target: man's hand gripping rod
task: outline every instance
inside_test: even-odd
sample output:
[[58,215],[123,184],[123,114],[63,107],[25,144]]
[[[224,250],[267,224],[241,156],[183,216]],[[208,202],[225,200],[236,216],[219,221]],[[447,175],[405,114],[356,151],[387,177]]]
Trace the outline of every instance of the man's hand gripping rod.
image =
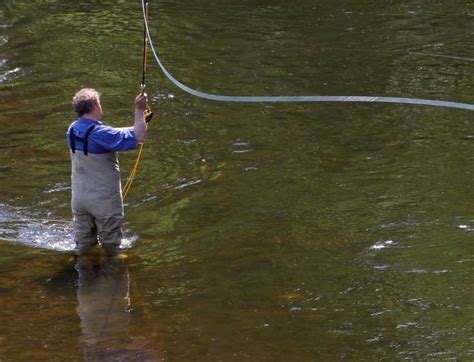
[[[144,112],[145,123],[146,121],[147,125],[152,119],[154,114],[151,110],[147,102],[147,108]],[[145,93],[145,84],[141,84],[141,94],[144,95]]]

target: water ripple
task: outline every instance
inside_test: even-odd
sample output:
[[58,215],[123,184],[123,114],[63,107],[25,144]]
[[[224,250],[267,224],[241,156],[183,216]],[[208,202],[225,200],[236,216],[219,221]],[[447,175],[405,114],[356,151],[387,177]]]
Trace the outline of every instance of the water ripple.
[[12,208],[5,205],[0,205],[0,239],[29,246],[51,250],[64,251],[72,250],[74,247],[72,236],[72,223],[61,220],[46,219],[38,218],[32,215],[28,215],[21,209]]
[[379,241],[370,247],[370,249],[375,250],[379,250],[394,246],[397,243],[395,243],[391,240],[388,240],[384,241]]
[[198,179],[194,180],[189,180],[191,181],[181,180],[183,181],[179,184],[181,185],[175,186],[176,191],[177,190],[184,189],[201,183],[202,181],[201,179]]
[[459,228],[467,232],[471,232],[474,231],[474,227],[473,226],[465,225],[459,225]]
[[19,73],[20,73],[21,69],[22,68],[17,67],[16,68],[5,71],[7,72],[0,73],[0,83],[3,83],[7,81]]
[[250,143],[249,142],[238,139],[233,142],[233,148],[234,146],[233,153],[236,154],[241,154],[251,152],[255,150],[250,147]]
[[[3,240],[32,247],[63,252],[73,250],[75,246],[73,239],[73,223],[65,220],[57,220],[49,218],[45,218],[38,215],[32,214],[20,208],[14,208],[0,203],[0,240]],[[122,240],[121,248],[126,249],[131,248],[138,238],[136,235]]]

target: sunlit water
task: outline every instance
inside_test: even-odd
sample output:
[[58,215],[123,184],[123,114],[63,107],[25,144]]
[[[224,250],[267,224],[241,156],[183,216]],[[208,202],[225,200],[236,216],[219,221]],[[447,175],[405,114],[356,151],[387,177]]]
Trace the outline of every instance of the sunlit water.
[[[68,251],[72,252],[75,247],[73,240],[72,223],[67,220],[56,220],[52,218],[50,214],[42,215],[29,214],[29,211],[25,209],[15,209],[4,205],[0,205],[0,228],[2,239],[13,243],[17,243],[43,249],[67,252]],[[138,238],[135,236],[123,239],[120,248],[125,249],[129,249]]]
[[[472,360],[474,355],[474,330],[472,292],[474,216],[472,112],[399,105],[265,105],[219,104],[193,98],[174,88],[149,59],[147,85],[155,117],[148,134],[143,163],[126,202],[126,260],[114,263],[95,255],[82,266],[71,260],[70,164],[64,133],[73,116],[70,104],[71,95],[82,86],[95,86],[103,95],[104,121],[119,126],[128,125],[141,78],[142,27],[139,1],[6,1],[0,5],[0,262],[0,308],[2,315],[0,360],[175,360],[228,361],[353,360]],[[229,2],[150,2],[150,21],[154,38],[166,67],[181,81],[202,91],[231,95],[370,95],[427,98],[473,103],[472,82],[474,51],[472,36],[473,4],[463,0],[451,3],[411,1],[394,4],[363,1]],[[124,178],[134,160],[133,152],[120,157]]]

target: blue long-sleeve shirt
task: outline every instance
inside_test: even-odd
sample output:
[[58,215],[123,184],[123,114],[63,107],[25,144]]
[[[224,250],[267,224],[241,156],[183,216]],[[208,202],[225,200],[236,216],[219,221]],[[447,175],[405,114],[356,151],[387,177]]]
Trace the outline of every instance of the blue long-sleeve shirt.
[[70,135],[71,131],[73,131],[75,136],[74,146],[76,151],[83,151],[83,142],[76,138],[84,138],[88,129],[94,124],[94,129],[87,138],[88,146],[88,152],[92,154],[101,154],[118,151],[125,151],[132,150],[137,148],[137,142],[135,134],[132,129],[122,129],[104,125],[102,122],[84,118],[79,118],[70,125],[67,132],[67,141],[69,149],[72,149]]

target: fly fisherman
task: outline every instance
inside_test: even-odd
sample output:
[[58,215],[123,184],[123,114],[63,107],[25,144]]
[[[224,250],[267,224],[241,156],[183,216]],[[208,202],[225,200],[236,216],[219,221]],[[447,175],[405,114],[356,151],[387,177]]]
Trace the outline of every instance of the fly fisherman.
[[67,132],[68,145],[70,152],[72,168],[72,206],[74,230],[75,254],[79,256],[86,254],[88,250],[99,242],[109,256],[116,256],[122,239],[122,224],[124,215],[119,164],[116,151],[125,151],[137,149],[137,144],[144,141],[146,130],[146,122],[144,113],[147,108],[147,94],[141,93],[135,99],[135,112],[134,125],[130,127],[117,128],[105,125],[100,121],[103,115],[99,93],[93,89],[85,88],[77,92],[73,98],[74,109],[79,118],[70,125]]

